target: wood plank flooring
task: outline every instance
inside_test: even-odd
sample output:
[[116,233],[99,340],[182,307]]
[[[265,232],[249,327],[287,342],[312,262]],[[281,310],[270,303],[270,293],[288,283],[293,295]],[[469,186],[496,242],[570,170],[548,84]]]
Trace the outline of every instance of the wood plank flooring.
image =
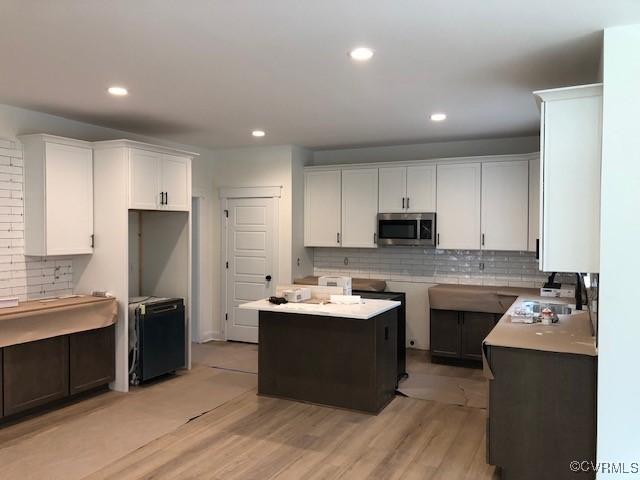
[[[397,396],[381,414],[374,416],[314,405],[257,396],[254,388],[240,393],[213,409],[113,461],[105,462],[84,479],[185,479],[240,480],[339,479],[478,480],[499,478],[493,467],[485,464],[485,410]],[[51,429],[87,413],[87,405],[98,402],[103,409],[113,402],[123,404],[132,397],[113,394],[106,395],[69,407],[64,414],[53,412],[33,421],[28,428],[16,426],[0,432],[0,449]],[[197,365],[194,381],[214,364],[225,361],[226,375],[248,375],[231,371],[237,366],[246,371],[255,357],[255,346],[232,344],[217,344],[215,350],[203,348],[193,355]],[[409,356],[409,368],[426,372],[480,379],[478,371],[433,365],[428,365],[422,353],[414,353]],[[24,479],[31,477],[26,464]]]

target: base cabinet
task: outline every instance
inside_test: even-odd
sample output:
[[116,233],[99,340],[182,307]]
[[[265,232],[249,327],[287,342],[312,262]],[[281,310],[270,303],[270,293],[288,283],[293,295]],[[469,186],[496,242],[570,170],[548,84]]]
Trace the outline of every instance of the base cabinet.
[[499,316],[493,313],[457,311],[448,310],[430,309],[430,349],[432,357],[439,357],[464,360],[482,361],[482,342],[496,324]]
[[115,379],[115,326],[4,347],[1,352],[2,360],[0,379],[2,390],[0,401],[1,416],[5,417],[30,411],[79,393],[106,385]]
[[82,332],[71,335],[69,340],[70,384],[70,394],[72,395],[107,384],[115,380],[115,332],[113,326],[105,328]]
[[67,335],[43,340],[5,347],[3,353],[3,377],[4,415],[8,416],[64,398],[69,395],[69,339]]

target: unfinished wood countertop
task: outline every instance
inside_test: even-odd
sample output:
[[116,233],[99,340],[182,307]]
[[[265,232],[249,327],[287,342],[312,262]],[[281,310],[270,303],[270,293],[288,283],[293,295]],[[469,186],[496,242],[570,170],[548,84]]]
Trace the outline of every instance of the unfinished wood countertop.
[[117,322],[117,303],[115,298],[96,297],[83,295],[66,298],[46,299],[21,302],[18,306],[0,309],[0,347],[4,347],[64,335],[106,327],[112,325]]
[[439,284],[428,289],[429,303],[431,309],[480,312],[504,314],[517,298],[522,295],[533,296],[539,296],[540,289],[516,287]]

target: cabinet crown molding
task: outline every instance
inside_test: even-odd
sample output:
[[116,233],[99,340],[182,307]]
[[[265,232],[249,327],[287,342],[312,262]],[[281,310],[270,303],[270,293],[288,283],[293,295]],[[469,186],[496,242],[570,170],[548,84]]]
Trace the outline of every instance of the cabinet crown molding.
[[110,140],[94,142],[92,143],[93,149],[123,148],[121,147],[139,149],[158,153],[175,154],[192,157],[196,157],[200,155],[199,153],[168,147],[142,142],[125,139],[120,139],[116,140]]
[[25,143],[37,141],[66,145],[92,148],[92,143],[88,141],[81,140],[47,134],[40,133],[36,134],[21,135],[17,137],[20,142],[24,144]]
[[539,158],[540,151],[526,153],[495,155],[472,156],[456,157],[443,157],[430,159],[383,162],[359,163],[332,164],[322,165],[313,165],[304,167],[305,172],[334,170],[353,169],[381,168],[392,167],[403,167],[427,165],[470,163],[477,163],[506,161],[529,160]]

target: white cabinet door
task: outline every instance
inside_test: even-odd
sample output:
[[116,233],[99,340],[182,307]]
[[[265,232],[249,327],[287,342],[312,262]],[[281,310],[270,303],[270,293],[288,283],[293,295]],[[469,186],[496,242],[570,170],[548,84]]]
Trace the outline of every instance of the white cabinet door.
[[342,170],[342,226],[341,230],[342,236],[341,243],[342,247],[372,248],[377,246],[376,241],[378,205],[378,169],[372,169]]
[[542,187],[541,271],[599,273],[600,231],[600,185],[602,138],[602,85],[589,86],[561,89],[537,93],[542,99],[541,151]]
[[336,170],[324,171],[305,172],[304,211],[304,245],[308,247],[340,247],[341,213],[341,170]]
[[437,214],[436,218],[437,248],[446,249],[461,249],[480,250],[480,239],[481,163],[466,163],[464,164],[449,164],[437,166]]
[[541,182],[540,175],[540,158],[529,160],[529,230],[528,251],[537,252],[537,245],[539,241],[540,209],[540,186]]
[[483,250],[500,250],[523,251],[528,249],[528,241],[529,161],[493,162],[482,163],[482,199],[481,203],[482,215],[482,232],[481,245]]
[[45,182],[46,202],[46,255],[84,254],[92,253],[93,217],[93,166],[92,149],[88,148],[52,143],[46,143],[45,148],[46,178]]
[[406,180],[406,211],[415,213],[432,212],[436,211],[436,165],[427,165],[425,166],[411,166],[407,167]]
[[407,167],[385,167],[379,169],[379,202],[378,211],[381,213],[404,213],[406,210],[406,203]]
[[162,183],[160,191],[164,197],[161,201],[161,208],[169,210],[180,211],[188,211],[190,202],[189,195],[188,174],[189,158],[170,155],[163,155],[161,165],[161,175]]
[[159,208],[160,202],[160,189],[161,167],[162,155],[158,153],[135,149],[131,149],[129,153],[129,209],[155,210]]

